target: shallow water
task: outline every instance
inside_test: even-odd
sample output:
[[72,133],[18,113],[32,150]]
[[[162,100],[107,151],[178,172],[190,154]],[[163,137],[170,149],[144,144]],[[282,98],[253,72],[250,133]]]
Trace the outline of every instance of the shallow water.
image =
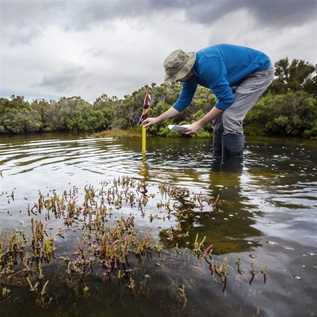
[[[27,210],[38,198],[39,192],[45,193],[55,190],[60,193],[75,186],[81,194],[84,187],[91,185],[98,188],[102,182],[110,182],[123,176],[146,182],[148,194],[152,193],[154,198],[143,209],[124,207],[114,214],[114,219],[134,213],[136,218],[135,225],[142,235],[149,233],[155,241],[163,228],[175,227],[179,220],[174,214],[168,222],[157,207],[159,200],[158,185],[165,184],[187,188],[192,194],[203,195],[214,201],[218,195],[223,202],[222,210],[217,211],[205,204],[202,212],[195,207],[181,223],[183,231],[187,230],[190,243],[194,241],[197,234],[201,238],[206,236],[204,246],[214,245],[214,260],[222,263],[226,256],[229,264],[229,274],[225,288],[210,272],[209,264],[202,259],[195,257],[179,242],[179,250],[164,251],[161,257],[154,256],[141,263],[139,271],[134,274],[136,282],[141,283],[146,278],[147,291],[143,290],[136,296],[131,296],[126,285],[101,280],[97,270],[84,280],[90,290],[89,297],[85,297],[76,289],[56,280],[63,265],[58,260],[48,267],[46,274],[51,280],[47,293],[58,294],[44,315],[59,316],[73,315],[79,316],[143,316],[317,316],[317,305],[315,299],[317,285],[317,141],[282,138],[247,138],[243,168],[240,172],[212,168],[210,141],[190,138],[172,139],[148,137],[146,155],[141,155],[141,139],[99,139],[53,134],[36,136],[14,137],[0,137],[0,162],[2,171],[0,197],[0,232],[17,228],[28,229],[30,220]],[[29,316],[43,312],[34,305],[34,297],[21,286],[13,286],[10,293],[20,294],[15,304],[0,303],[0,313],[12,316]],[[66,244],[61,238],[56,244],[66,253],[76,245],[76,238],[69,237]],[[180,296],[179,285],[185,285],[186,301]],[[251,263],[254,263],[257,273],[251,282]],[[268,269],[266,284],[261,273],[267,263]],[[236,271],[236,262],[240,256],[242,275]],[[182,208],[187,208],[182,199],[175,202]],[[150,215],[157,217],[151,222]],[[162,240],[167,248],[169,242]]]

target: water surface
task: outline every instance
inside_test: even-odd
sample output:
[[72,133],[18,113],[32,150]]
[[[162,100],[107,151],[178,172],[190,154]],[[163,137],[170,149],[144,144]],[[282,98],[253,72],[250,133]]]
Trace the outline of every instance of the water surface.
[[[286,316],[317,316],[317,306],[315,299],[317,283],[317,141],[282,138],[247,138],[243,168],[240,172],[212,168],[210,140],[189,138],[172,139],[148,137],[146,155],[141,154],[141,140],[136,138],[121,139],[107,138],[99,139],[66,135],[51,134],[22,137],[0,137],[0,168],[2,172],[0,196],[0,227],[1,233],[16,228],[28,229],[31,218],[26,211],[38,199],[39,191],[45,193],[55,190],[60,193],[75,186],[81,194],[85,186],[91,185],[98,188],[102,182],[111,182],[115,179],[125,176],[145,182],[148,192],[156,196],[143,209],[124,207],[114,215],[115,219],[122,215],[127,217],[132,211],[135,215],[136,227],[144,234],[150,233],[153,239],[160,239],[160,230],[176,226],[179,220],[174,214],[170,222],[163,218],[164,213],[156,207],[159,201],[158,186],[164,184],[188,188],[191,194],[203,195],[214,201],[219,196],[223,203],[222,210],[216,211],[206,204],[201,212],[196,209],[189,212],[187,219],[179,223],[183,230],[189,232],[188,241],[193,242],[196,236],[206,237],[204,245],[214,244],[214,259],[221,263],[227,258],[230,268],[226,289],[211,276],[209,265],[201,258],[193,257],[180,241],[180,254],[173,248],[159,258],[155,256],[141,264],[142,268],[135,276],[138,282],[149,276],[149,291],[136,297],[130,296],[127,287],[101,280],[96,272],[85,279],[91,291],[89,298],[83,298],[74,291],[65,289],[44,314],[54,316],[71,314],[81,316],[103,316],[106,312],[110,316]],[[13,287],[12,292],[22,292],[14,313],[10,304],[0,303],[0,314],[11,312],[11,316],[20,315],[26,302],[31,311],[22,314],[31,316],[36,310],[32,296]],[[65,251],[74,247],[75,239],[69,239],[66,245],[63,241],[57,241]],[[254,263],[257,274],[250,284],[250,263]],[[239,256],[242,261],[243,275],[237,274],[236,263]],[[178,290],[184,284],[186,293],[186,306]],[[261,272],[268,264],[268,276],[265,284]],[[58,283],[52,284],[48,292],[58,293]],[[50,268],[49,275],[60,265],[58,259]],[[185,209],[186,205],[181,199],[176,202]],[[159,217],[150,222],[150,215]],[[163,241],[167,248],[169,241]]]

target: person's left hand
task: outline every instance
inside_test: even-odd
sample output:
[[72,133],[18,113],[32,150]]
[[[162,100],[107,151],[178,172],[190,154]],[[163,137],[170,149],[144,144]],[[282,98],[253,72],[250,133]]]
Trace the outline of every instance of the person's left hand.
[[196,122],[195,122],[188,127],[182,131],[183,134],[190,135],[196,134],[202,127],[201,125]]

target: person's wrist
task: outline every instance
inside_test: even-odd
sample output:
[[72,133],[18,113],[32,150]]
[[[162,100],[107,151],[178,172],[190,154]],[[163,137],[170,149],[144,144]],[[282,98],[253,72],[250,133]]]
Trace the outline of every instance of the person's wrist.
[[202,128],[204,124],[202,121],[202,119],[201,119],[196,122],[196,123],[199,128]]

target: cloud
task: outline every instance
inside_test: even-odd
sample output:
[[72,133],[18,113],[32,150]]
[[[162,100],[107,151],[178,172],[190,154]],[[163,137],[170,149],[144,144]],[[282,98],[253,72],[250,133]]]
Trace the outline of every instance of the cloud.
[[[196,2],[196,6],[191,6],[192,1],[184,1],[187,3],[186,10],[186,15],[188,19],[197,23],[201,23],[210,25],[219,20],[234,12],[246,10],[251,18],[255,20],[258,26],[265,26],[266,28],[275,29],[286,28],[292,25],[300,25],[305,22],[311,20],[316,19],[316,0],[304,0],[300,1],[296,0],[236,0],[216,0],[212,1],[206,0],[201,0]],[[230,24],[237,26],[236,20],[232,20]]]
[[44,74],[43,78],[39,85],[47,87],[51,89],[55,92],[66,92],[73,88],[77,83],[82,81],[81,78],[85,75],[84,68],[79,66],[74,65],[70,65],[58,71],[47,73],[49,74]]
[[[158,16],[172,15],[178,12],[183,12],[187,22],[192,22],[207,25],[211,25],[216,21],[225,17],[233,12],[247,10],[251,18],[255,19],[258,25],[273,29],[280,28],[286,28],[291,25],[298,25],[316,19],[316,0],[212,0],[176,0],[172,1],[144,0],[130,0],[102,1],[94,0],[90,1],[78,0],[67,1],[31,0],[1,0],[1,13],[2,27],[7,28],[13,26],[17,29],[33,27],[39,27],[54,23],[58,24],[66,30],[75,30],[80,31],[90,29],[99,24],[106,26],[117,20],[129,20],[136,19],[150,23],[152,19]],[[236,25],[236,21],[231,21],[231,24]]]
[[41,32],[37,29],[33,27],[29,27],[31,28],[21,28],[19,32],[14,32],[11,35],[9,31],[6,35],[6,36],[9,40],[9,45],[15,46],[16,45],[24,45],[31,44],[32,40],[41,35]]
[[159,0],[111,0],[107,1],[87,0],[56,1],[40,0],[1,0],[0,15],[1,22],[0,97],[8,97],[12,94],[24,96],[28,99],[37,98],[45,98],[56,99],[69,96],[80,96],[90,102],[102,95],[122,97],[147,84],[162,83],[164,77],[162,63],[165,57],[172,51],[178,48],[190,51],[218,43],[230,43],[248,46],[264,51],[270,56],[273,62],[285,57],[303,59],[313,63],[317,62],[316,58],[317,43],[316,0]]

